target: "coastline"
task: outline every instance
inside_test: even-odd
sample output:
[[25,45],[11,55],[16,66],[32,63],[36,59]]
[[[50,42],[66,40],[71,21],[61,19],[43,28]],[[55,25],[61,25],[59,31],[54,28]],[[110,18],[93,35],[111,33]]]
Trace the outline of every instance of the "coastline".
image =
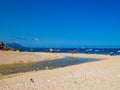
[[9,64],[20,63],[31,62],[44,61],[57,59],[64,58],[67,56],[70,57],[87,58],[87,57],[90,58],[101,58],[105,59],[103,58],[119,57],[119,56],[102,55],[100,54],[79,54],[65,53],[53,53],[39,52],[22,52],[8,51],[0,51],[0,65]]
[[[0,64],[9,64],[23,62],[40,61],[47,60],[51,60],[59,58],[63,58],[67,56],[71,57],[88,58],[100,58],[104,59],[97,62],[93,62],[75,65],[70,66],[51,70],[42,70],[29,72],[23,73],[15,74],[12,76],[7,75],[2,79],[0,79],[0,90],[22,90],[40,90],[38,89],[45,90],[88,90],[119,90],[120,86],[119,84],[120,82],[120,74],[119,69],[120,71],[120,64],[119,66],[120,60],[120,56],[99,55],[91,54],[82,54],[56,53],[46,53],[20,52],[10,52],[12,51],[5,52],[1,52],[0,50]],[[31,77],[34,81],[34,83],[30,81]]]

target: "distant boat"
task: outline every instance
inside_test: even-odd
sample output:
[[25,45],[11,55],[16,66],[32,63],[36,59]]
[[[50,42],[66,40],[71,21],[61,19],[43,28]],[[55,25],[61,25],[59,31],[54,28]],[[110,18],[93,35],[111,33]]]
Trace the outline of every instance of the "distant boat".
[[120,49],[119,51],[116,52],[120,53]]
[[30,51],[34,51],[34,49],[30,49]]
[[88,49],[85,51],[92,51],[94,49]]
[[95,50],[97,52],[100,50]]
[[55,51],[60,52],[61,49],[58,49]]

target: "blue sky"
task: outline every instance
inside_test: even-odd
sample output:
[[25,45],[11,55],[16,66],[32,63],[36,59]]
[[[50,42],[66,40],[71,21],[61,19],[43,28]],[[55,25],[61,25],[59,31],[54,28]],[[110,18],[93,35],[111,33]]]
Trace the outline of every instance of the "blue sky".
[[119,38],[120,30],[120,1],[118,0],[1,0],[0,3],[0,40],[1,40],[7,43],[8,42],[16,42],[21,44],[25,46],[34,47],[116,47],[120,47],[120,36]]

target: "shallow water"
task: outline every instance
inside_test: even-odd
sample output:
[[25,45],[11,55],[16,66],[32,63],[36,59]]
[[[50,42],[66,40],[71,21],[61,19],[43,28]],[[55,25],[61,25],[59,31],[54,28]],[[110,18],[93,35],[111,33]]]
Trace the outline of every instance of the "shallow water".
[[14,64],[0,65],[0,74],[3,75],[11,74],[15,73],[26,72],[36,70],[45,70],[48,69],[46,70],[50,69],[51,70],[55,68],[64,67],[72,65],[75,65],[84,63],[93,62],[101,60],[102,59],[97,59],[83,58],[78,58],[68,57],[64,57],[66,58],[51,60],[39,62],[35,62],[21,63]]

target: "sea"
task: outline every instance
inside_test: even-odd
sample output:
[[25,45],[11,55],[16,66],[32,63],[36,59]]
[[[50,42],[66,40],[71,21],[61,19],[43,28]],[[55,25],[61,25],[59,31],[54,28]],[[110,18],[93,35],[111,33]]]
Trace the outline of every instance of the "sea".
[[112,56],[116,55],[120,55],[120,48],[21,48],[20,50],[24,52],[50,52],[50,49],[54,50],[51,52],[56,53],[70,53],[75,54],[73,53],[84,54],[98,54],[111,55],[111,56],[114,55]]

